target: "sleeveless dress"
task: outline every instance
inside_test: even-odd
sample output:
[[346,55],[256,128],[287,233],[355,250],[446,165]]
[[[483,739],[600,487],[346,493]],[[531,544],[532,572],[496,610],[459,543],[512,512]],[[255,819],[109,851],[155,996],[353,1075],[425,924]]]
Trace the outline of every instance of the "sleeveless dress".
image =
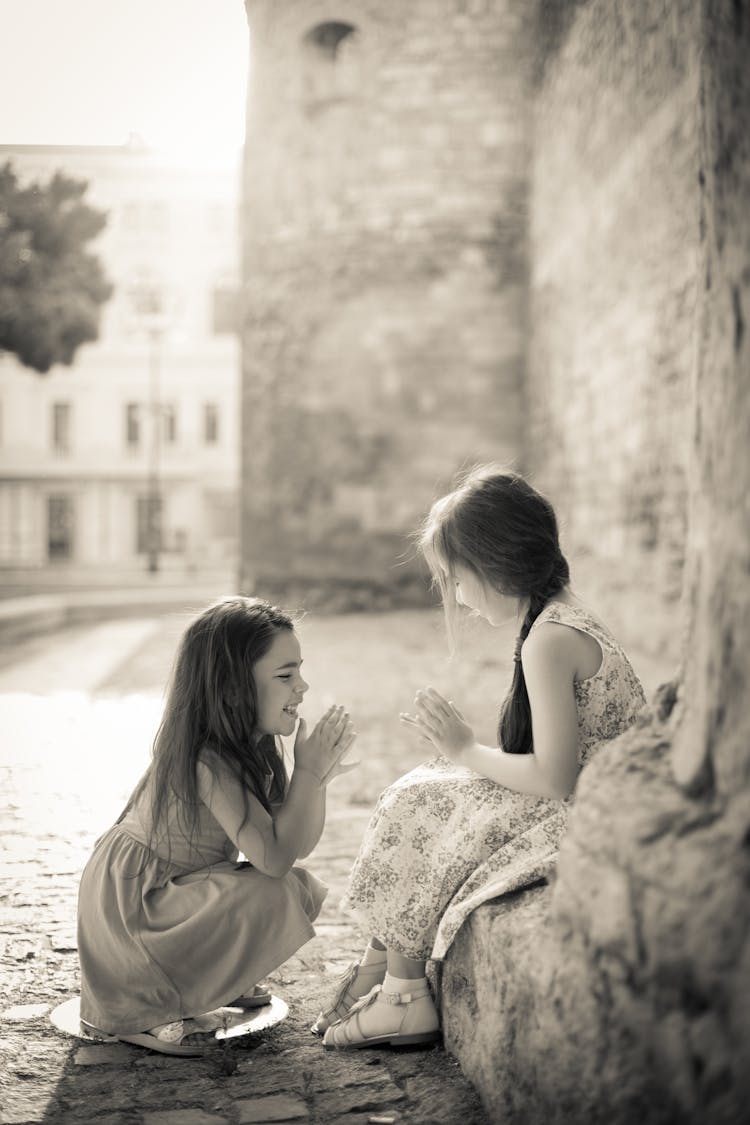
[[78,905],[78,939],[81,974],[81,1021],[112,1035],[143,1032],[159,1024],[207,1013],[250,991],[257,982],[288,959],[315,934],[311,924],[320,910],[328,888],[302,867],[295,867],[281,879],[267,876],[239,858],[238,850],[205,805],[201,804],[196,832],[190,840],[182,829],[179,803],[171,802],[166,813],[170,840],[161,832],[153,849],[149,844],[149,785],[140,798],[97,842],[81,878]]
[[[405,775],[383,791],[367,828],[341,907],[357,919],[367,934],[376,936],[389,948],[418,960],[443,958],[466,917],[483,902],[543,880],[552,870],[573,796],[561,801],[518,793],[438,755]],[[593,637],[600,646],[603,661],[595,675],[574,684],[579,730],[579,769],[595,751],[630,727],[646,701],[642,685],[617,640],[584,607],[551,601],[535,620],[530,633],[544,621],[569,626]]]

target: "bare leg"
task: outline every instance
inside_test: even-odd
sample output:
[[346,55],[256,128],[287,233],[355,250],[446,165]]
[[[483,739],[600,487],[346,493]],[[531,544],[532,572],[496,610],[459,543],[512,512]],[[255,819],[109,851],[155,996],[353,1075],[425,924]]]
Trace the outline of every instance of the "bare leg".
[[392,950],[387,950],[387,972],[396,978],[412,980],[415,979],[422,979],[425,975],[425,961],[412,959],[404,956]]

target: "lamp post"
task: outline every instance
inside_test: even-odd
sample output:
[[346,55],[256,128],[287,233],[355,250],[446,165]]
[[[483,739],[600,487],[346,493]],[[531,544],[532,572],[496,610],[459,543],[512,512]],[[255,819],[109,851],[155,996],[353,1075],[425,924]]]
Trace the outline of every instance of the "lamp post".
[[148,572],[156,574],[159,570],[162,541],[162,494],[160,469],[162,413],[160,379],[163,336],[167,321],[166,299],[163,286],[151,280],[142,280],[130,287],[131,308],[138,327],[145,332],[148,342],[148,395],[147,412],[149,423],[147,458],[145,511],[145,542]]
[[147,480],[146,505],[146,529],[147,565],[149,573],[157,573],[159,569],[159,558],[161,549],[162,529],[161,509],[162,505],[160,473],[161,431],[160,372],[162,327],[152,324],[149,329],[149,401],[150,435]]

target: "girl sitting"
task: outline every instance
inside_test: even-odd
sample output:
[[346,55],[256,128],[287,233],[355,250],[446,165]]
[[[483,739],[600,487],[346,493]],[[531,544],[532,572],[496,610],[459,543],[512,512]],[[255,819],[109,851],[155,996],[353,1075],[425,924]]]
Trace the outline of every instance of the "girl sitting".
[[417,693],[414,714],[402,714],[402,721],[437,755],[395,782],[381,796],[364,837],[343,906],[353,912],[371,937],[361,961],[350,968],[330,1006],[313,1025],[328,1049],[430,1043],[439,1037],[439,1019],[425,976],[425,960],[442,957],[466,915],[481,902],[537,880],[560,843],[578,772],[594,751],[629,727],[646,700],[640,683],[618,642],[570,588],[568,564],[560,550],[556,517],[548,501],[517,474],[486,467],[473,471],[458,488],[432,506],[420,543],[442,597],[450,635],[458,606],[466,606],[497,627],[514,618],[520,623],[512,683],[499,718],[497,747],[478,745],[472,726],[453,703],[431,687]]

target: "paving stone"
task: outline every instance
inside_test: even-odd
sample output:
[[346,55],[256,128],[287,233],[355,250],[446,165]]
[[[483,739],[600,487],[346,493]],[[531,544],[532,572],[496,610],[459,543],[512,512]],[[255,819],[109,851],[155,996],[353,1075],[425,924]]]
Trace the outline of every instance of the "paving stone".
[[29,1019],[34,1019],[47,1014],[50,1009],[50,1004],[26,1004],[24,1005],[16,1005],[6,1009],[0,1013],[0,1017],[8,1020],[17,1021],[21,1021]]
[[298,1098],[284,1095],[273,1096],[241,1100],[235,1103],[239,1113],[238,1122],[242,1125],[266,1125],[266,1123],[291,1121],[309,1118],[309,1111],[304,1101]]
[[328,1091],[321,1091],[315,1098],[315,1111],[324,1116],[368,1111],[370,1114],[385,1113],[393,1103],[405,1100],[406,1094],[388,1078],[384,1077],[382,1081],[346,1087],[342,1089],[333,1088]]
[[142,1119],[143,1125],[227,1125],[229,1118],[208,1113],[197,1107],[190,1108],[151,1112],[144,1114]]
[[77,1049],[74,1060],[76,1066],[114,1065],[127,1064],[132,1061],[132,1053],[124,1044],[104,1044],[100,1045],[85,1045]]
[[257,1098],[277,1094],[281,1091],[290,1096],[303,1096],[305,1092],[305,1080],[302,1074],[290,1075],[288,1063],[281,1064],[256,1066],[254,1070],[248,1069],[248,1063],[241,1063],[236,1073],[232,1076],[230,1089],[233,1097],[250,1097]]

